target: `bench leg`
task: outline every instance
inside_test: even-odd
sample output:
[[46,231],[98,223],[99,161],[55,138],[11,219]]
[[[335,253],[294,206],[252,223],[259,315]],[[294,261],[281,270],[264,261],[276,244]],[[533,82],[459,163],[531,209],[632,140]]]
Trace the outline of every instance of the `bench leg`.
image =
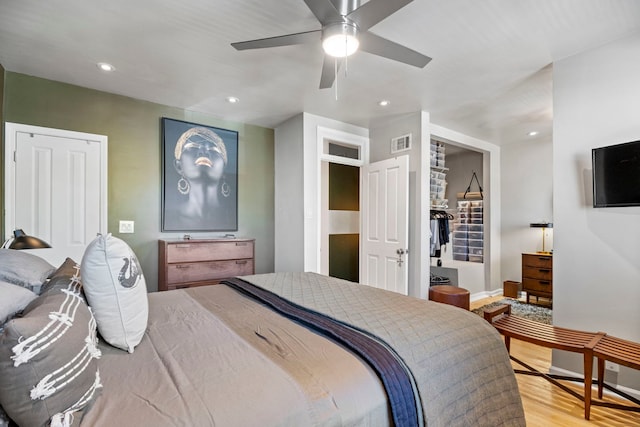
[[593,354],[588,351],[584,353],[584,387],[585,391],[584,396],[584,416],[586,420],[590,420],[590,409],[592,398],[592,386],[593,364]]
[[505,344],[508,354],[510,354],[510,337],[508,336],[504,336]]
[[601,358],[598,358],[598,369],[597,367],[598,373],[598,399],[602,399],[603,393],[603,384],[604,378],[605,364],[605,360]]

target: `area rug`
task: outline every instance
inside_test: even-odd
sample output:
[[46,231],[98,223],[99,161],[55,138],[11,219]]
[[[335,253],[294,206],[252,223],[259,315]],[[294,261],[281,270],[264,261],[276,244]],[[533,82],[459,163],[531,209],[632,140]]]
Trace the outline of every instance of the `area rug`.
[[480,307],[471,311],[483,317],[484,310],[494,308],[500,305],[507,304],[511,304],[511,314],[523,317],[543,323],[547,324],[551,324],[552,318],[552,310],[549,308],[537,305],[524,303],[517,300],[507,298]]

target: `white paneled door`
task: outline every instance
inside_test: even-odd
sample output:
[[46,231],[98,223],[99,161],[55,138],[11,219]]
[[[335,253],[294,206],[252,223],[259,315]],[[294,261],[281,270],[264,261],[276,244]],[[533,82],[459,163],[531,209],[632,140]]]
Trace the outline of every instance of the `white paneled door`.
[[106,221],[106,147],[107,141],[105,136],[7,123],[7,164],[10,168],[7,172],[7,220],[5,230],[9,235],[15,228],[23,229],[27,234],[36,236],[50,243],[53,248],[33,250],[34,254],[46,259],[55,266],[59,265],[67,256],[80,263],[86,247],[98,233],[105,233],[107,228]]
[[409,160],[407,155],[365,165],[362,169],[361,204],[362,219],[361,242],[360,283],[408,295],[408,212]]

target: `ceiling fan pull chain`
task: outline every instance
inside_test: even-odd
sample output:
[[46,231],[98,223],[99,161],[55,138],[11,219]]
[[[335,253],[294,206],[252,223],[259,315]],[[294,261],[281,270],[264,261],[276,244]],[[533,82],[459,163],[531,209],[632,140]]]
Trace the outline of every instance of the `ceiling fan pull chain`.
[[338,69],[337,64],[338,60],[336,56],[334,59],[334,66],[335,86],[335,99],[337,102],[338,98],[338,75],[337,73]]
[[[344,72],[345,78],[347,78],[348,66],[348,56],[350,55],[345,55],[345,74]],[[348,40],[347,37],[345,37],[345,54],[347,51]]]

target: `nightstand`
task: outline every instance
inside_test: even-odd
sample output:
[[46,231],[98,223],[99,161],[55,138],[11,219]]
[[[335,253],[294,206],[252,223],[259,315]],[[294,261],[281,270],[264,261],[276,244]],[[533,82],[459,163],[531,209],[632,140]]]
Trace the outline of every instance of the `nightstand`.
[[538,297],[542,297],[547,298],[551,301],[553,293],[553,285],[552,274],[553,258],[551,254],[529,253],[522,253],[522,288],[526,293],[527,304],[531,295]]

